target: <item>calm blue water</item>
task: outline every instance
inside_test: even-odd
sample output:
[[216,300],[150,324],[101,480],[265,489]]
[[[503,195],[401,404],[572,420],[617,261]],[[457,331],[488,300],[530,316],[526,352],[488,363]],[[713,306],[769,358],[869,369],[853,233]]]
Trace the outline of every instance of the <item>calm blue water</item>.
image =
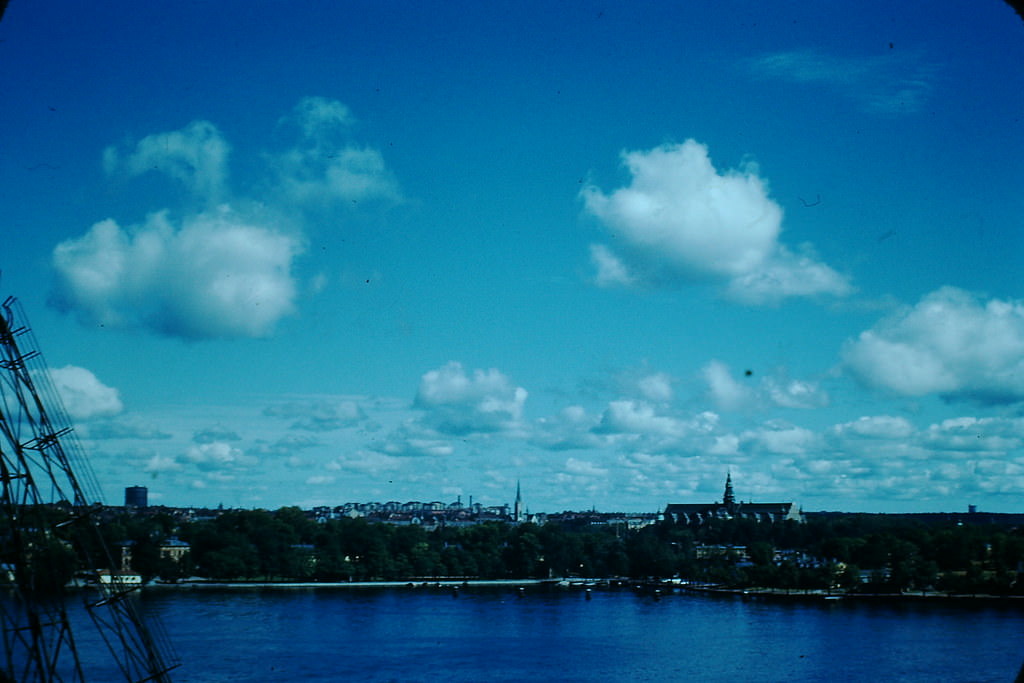
[[462,589],[455,598],[450,590],[418,587],[383,589],[302,589],[249,591],[169,590],[147,591],[140,599],[144,610],[160,616],[185,664],[172,677],[179,683],[326,681],[420,682],[435,681],[565,681],[829,681],[1012,681],[1024,658],[1024,611],[1021,607],[893,604],[780,602],[668,594],[659,600],[629,591],[593,592],[589,601],[581,591],[530,588],[519,598],[512,587]]

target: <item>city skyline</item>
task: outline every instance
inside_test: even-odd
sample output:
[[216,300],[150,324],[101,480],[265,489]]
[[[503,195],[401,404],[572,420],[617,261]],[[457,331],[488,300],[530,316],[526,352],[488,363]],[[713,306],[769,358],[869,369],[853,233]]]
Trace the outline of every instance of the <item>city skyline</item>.
[[714,499],[731,471],[738,499],[795,501],[807,510],[1016,512],[1024,508],[1024,298],[1021,283],[1024,150],[1024,23],[1005,2],[828,7],[805,1],[780,9],[736,1],[704,7],[625,3],[341,6],[315,2],[298,11],[274,3],[158,6],[10,2],[0,22],[1,157],[0,292],[20,299],[109,504],[128,486],[145,485],[152,506],[313,507],[333,501],[477,498],[486,505],[506,504],[520,479],[530,509],[645,510]]

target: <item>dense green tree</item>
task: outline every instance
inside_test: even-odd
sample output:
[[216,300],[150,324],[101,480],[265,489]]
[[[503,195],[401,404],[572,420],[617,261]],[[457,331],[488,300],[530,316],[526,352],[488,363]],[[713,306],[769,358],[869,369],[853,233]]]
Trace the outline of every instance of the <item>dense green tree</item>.
[[[231,509],[206,522],[178,523],[168,514],[105,514],[100,528],[110,547],[131,543],[133,567],[146,577],[157,576],[174,579],[192,573],[216,579],[347,580],[402,579],[443,577],[508,578],[589,576],[684,577],[735,585],[773,586],[794,589],[861,586],[861,575],[870,578],[865,590],[891,591],[939,589],[956,592],[1024,592],[1024,583],[1016,580],[1024,560],[1024,536],[1014,528],[885,515],[818,515],[803,524],[794,522],[768,523],[745,519],[714,519],[698,525],[665,521],[638,530],[579,522],[513,525],[497,522],[461,527],[439,527],[429,531],[417,525],[398,526],[346,518],[318,523],[296,506],[273,511]],[[73,516],[68,508],[50,507],[39,510],[38,517],[59,530],[58,541],[82,552],[62,560],[65,567],[117,568],[121,559],[116,552],[107,560],[89,538],[90,517]],[[159,546],[175,534],[192,544],[185,562],[177,564],[159,556]],[[698,546],[744,546],[749,563],[741,563],[739,550],[697,559]],[[775,548],[798,552],[780,564],[773,560]],[[818,559],[806,565],[805,556]]]

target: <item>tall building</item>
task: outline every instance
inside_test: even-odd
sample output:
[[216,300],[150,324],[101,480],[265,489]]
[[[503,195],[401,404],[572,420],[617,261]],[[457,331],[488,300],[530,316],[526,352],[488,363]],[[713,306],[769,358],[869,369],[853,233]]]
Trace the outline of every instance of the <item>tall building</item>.
[[144,486],[131,486],[125,488],[125,507],[144,508],[148,507],[148,489]]

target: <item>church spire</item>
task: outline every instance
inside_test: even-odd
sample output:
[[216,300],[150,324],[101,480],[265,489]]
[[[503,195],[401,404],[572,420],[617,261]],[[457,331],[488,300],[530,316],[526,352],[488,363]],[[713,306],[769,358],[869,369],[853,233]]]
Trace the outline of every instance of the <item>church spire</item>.
[[516,496],[514,505],[513,518],[515,522],[522,522],[524,517],[523,510],[521,492],[520,482],[518,479],[517,484]]
[[727,477],[723,499],[723,505],[730,511],[735,507],[735,501],[731,479],[731,471],[727,473]]

